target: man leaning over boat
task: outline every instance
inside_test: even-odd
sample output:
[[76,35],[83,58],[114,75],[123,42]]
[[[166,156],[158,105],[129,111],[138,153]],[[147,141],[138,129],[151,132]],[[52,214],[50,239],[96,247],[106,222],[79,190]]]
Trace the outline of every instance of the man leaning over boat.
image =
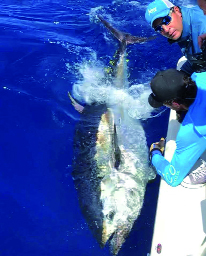
[[204,184],[206,181],[206,168],[202,168],[202,170],[189,174],[192,168],[196,162],[206,149],[206,72],[198,73],[193,73],[191,77],[182,72],[175,69],[168,69],[157,73],[151,81],[151,86],[152,92],[148,99],[150,105],[155,108],[159,107],[163,105],[171,109],[178,111],[187,111],[187,112],[178,132],[176,140],[176,149],[172,158],[171,162],[167,161],[163,156],[164,145],[163,139],[159,142],[152,144],[150,148],[150,156],[151,164],[155,167],[157,172],[169,185],[174,187],[179,185],[188,174],[190,178],[191,184]]

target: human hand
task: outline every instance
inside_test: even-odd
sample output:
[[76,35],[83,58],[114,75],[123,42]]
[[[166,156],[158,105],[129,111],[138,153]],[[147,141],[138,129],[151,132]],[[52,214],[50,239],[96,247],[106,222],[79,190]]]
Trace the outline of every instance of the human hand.
[[205,42],[206,38],[206,33],[204,34],[203,34],[199,36],[198,37],[198,44],[201,49],[202,49],[203,46],[206,41]]
[[155,150],[159,150],[163,155],[164,150],[165,140],[164,138],[161,138],[159,142],[153,143],[151,144],[150,149],[150,153]]

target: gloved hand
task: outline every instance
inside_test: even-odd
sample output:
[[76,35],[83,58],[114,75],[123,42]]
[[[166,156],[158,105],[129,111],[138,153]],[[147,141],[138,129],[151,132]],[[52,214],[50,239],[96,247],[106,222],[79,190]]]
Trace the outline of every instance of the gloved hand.
[[154,154],[159,154],[163,155],[164,151],[165,139],[163,138],[161,138],[159,142],[153,143],[151,144],[150,149],[150,153],[149,155],[150,159],[150,163]]

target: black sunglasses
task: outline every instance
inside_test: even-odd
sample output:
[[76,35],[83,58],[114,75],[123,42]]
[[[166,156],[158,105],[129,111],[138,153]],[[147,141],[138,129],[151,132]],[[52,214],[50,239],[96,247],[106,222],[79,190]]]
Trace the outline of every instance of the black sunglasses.
[[172,16],[173,8],[172,8],[167,16],[163,17],[161,23],[153,29],[155,30],[155,31],[160,33],[163,29],[162,26],[163,25],[167,25],[165,26],[169,25],[172,19]]

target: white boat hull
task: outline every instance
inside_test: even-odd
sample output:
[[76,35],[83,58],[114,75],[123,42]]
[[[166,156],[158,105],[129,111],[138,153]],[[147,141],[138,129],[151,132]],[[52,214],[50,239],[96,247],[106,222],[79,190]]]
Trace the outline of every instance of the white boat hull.
[[[159,255],[164,256],[206,256],[206,185],[201,185],[186,187],[182,184],[176,187],[170,187],[162,178],[160,186],[158,202],[155,223],[151,251],[150,256],[155,256]],[[169,126],[168,130],[165,154],[165,158],[170,161],[174,153],[176,144],[175,143],[177,133],[179,129],[179,124],[176,120],[176,112],[172,110],[170,114]],[[201,157],[206,161],[206,151]],[[158,253],[158,248],[161,249],[161,253]],[[201,162],[196,164],[196,165],[201,164]]]

